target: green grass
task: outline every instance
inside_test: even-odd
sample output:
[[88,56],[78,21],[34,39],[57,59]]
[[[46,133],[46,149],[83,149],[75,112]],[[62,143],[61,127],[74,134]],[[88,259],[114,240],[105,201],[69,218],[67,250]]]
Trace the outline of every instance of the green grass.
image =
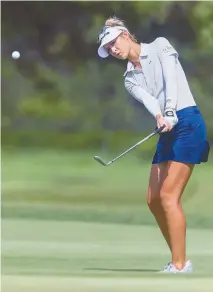
[[[146,196],[150,166],[146,161],[140,160],[136,157],[137,151],[129,154],[113,165],[105,168],[92,159],[96,153],[87,152],[83,153],[43,151],[36,151],[14,152],[3,152],[2,159],[2,216],[5,218],[28,218],[54,220],[70,220],[112,223],[139,224],[155,224],[153,219],[146,206]],[[189,226],[194,227],[201,227],[212,228],[213,224],[212,205],[213,201],[212,190],[213,167],[210,163],[197,166],[183,196],[183,202]]]
[[146,195],[150,166],[145,160],[138,159],[136,151],[122,159],[117,163],[107,168],[103,167],[93,160],[93,156],[99,153],[87,152],[83,153],[44,151],[39,150],[33,151],[27,151],[3,151],[2,156],[2,291],[7,292],[27,292],[70,291],[74,292],[83,291],[87,292],[106,291],[189,291],[197,292],[204,291],[212,291],[213,283],[212,275],[213,267],[213,220],[212,205],[213,201],[212,190],[213,167],[210,163],[198,166],[195,170],[183,197],[183,203],[188,222],[187,245],[188,257],[194,262],[196,272],[191,275],[171,275],[167,276],[155,273],[171,259],[168,249],[153,219],[146,206]]
[[22,291],[98,291],[129,291],[135,287],[135,291],[145,288],[149,291],[154,292],[158,287],[158,291],[164,291],[165,287],[174,291],[210,291],[210,287],[213,283],[212,275],[213,265],[213,233],[209,230],[188,229],[188,255],[196,267],[195,273],[191,275],[166,276],[156,273],[170,258],[167,248],[157,228],[149,226],[132,226],[128,225],[73,222],[66,222],[34,220],[12,220],[4,219],[2,226],[3,241],[2,246],[3,292]]

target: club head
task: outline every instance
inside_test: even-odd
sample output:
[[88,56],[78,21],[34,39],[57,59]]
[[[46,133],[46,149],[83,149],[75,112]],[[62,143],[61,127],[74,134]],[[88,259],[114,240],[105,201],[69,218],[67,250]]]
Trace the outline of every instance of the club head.
[[104,166],[108,166],[110,163],[106,163],[98,156],[94,156],[94,159],[98,162]]

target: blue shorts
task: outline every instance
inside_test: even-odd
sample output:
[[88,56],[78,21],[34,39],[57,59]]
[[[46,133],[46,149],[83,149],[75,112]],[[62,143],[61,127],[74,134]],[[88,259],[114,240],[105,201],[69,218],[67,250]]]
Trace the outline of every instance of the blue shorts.
[[152,164],[168,161],[175,161],[185,163],[195,164],[199,164],[202,162],[207,162],[210,148],[209,144],[207,140],[206,127],[204,120],[197,106],[193,106],[182,109],[176,112],[178,119],[178,123],[170,132],[166,132],[161,134],[158,142],[156,152],[153,159]]

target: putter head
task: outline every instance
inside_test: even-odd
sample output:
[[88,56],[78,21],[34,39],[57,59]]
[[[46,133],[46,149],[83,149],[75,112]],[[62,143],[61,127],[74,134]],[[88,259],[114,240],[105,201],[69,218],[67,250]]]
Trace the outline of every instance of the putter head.
[[107,166],[111,163],[106,164],[99,156],[94,156],[94,159],[101,164],[105,166]]

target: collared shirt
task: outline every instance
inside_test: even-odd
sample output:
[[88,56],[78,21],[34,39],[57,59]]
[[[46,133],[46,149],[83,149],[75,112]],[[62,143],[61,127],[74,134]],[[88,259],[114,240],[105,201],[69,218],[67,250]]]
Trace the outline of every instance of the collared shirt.
[[161,37],[156,39],[150,44],[141,43],[141,51],[139,60],[142,67],[141,70],[135,68],[133,64],[129,61],[127,65],[127,69],[124,75],[125,77],[125,87],[132,96],[143,104],[154,117],[159,114],[164,114],[165,109],[172,109],[177,111],[186,107],[196,105],[188,84],[184,71],[178,59],[178,53],[166,38]]

